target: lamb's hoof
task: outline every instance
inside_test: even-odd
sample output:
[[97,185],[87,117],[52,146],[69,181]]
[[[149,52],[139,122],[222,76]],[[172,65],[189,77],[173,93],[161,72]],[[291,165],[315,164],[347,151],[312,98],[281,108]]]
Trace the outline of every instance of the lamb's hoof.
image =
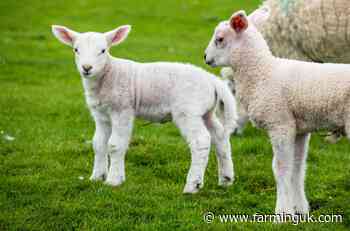
[[125,178],[121,177],[116,177],[112,179],[107,178],[107,181],[106,179],[105,184],[110,186],[115,187],[121,185],[125,180]]
[[288,222],[293,220],[290,219],[292,219],[295,213],[294,214],[294,210],[286,208],[284,209],[280,209],[275,212],[275,218],[274,222],[277,223],[283,223]]
[[288,215],[284,213],[276,213],[275,216],[275,218],[273,222],[276,223],[285,223],[289,220],[287,220]]
[[300,213],[296,211],[293,218],[292,222],[295,224],[298,224],[304,221],[308,220],[309,214],[307,213]]
[[203,184],[201,183],[194,183],[190,184],[187,184],[184,189],[183,192],[185,194],[194,194],[198,192],[203,186]]
[[304,218],[309,216],[309,206],[307,202],[303,202],[305,203],[300,203],[299,205],[295,206],[295,215],[299,215],[297,216]]
[[224,176],[220,178],[219,181],[219,186],[227,187],[232,185],[234,181],[234,177]]
[[98,174],[94,174],[94,173],[90,176],[89,180],[90,178],[90,181],[104,181],[106,178],[107,173],[106,175],[106,173]]

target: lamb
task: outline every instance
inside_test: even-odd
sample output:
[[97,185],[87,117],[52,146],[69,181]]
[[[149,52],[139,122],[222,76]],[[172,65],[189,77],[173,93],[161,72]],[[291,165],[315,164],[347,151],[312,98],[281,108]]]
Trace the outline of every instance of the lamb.
[[[266,40],[273,54],[278,57],[306,61],[344,63],[350,63],[350,24],[348,23],[350,19],[349,13],[350,5],[350,1],[344,0],[316,0],[310,1],[282,0],[265,0],[264,5],[270,8],[270,16],[267,22],[256,26],[256,27],[262,34]],[[223,78],[234,81],[234,76],[231,68],[226,67],[221,70]],[[330,133],[325,140],[331,143],[335,143],[341,138],[342,134],[338,133]],[[238,125],[238,131],[242,132],[244,125],[248,120],[248,117],[244,114],[240,115]],[[237,111],[240,112],[240,108],[237,104]]]
[[[104,180],[107,185],[117,186],[125,182],[125,167],[124,160],[128,147],[135,117],[139,117],[156,122],[173,121],[177,126],[188,143],[192,155],[191,166],[187,176],[187,181],[183,193],[195,193],[203,186],[205,169],[207,165],[211,141],[215,144],[219,171],[219,185],[227,186],[232,184],[234,177],[233,164],[231,156],[230,134],[235,128],[236,112],[233,95],[224,83],[211,74],[195,66],[188,64],[160,62],[154,63],[141,63],[112,57],[109,53],[109,48],[114,45],[118,45],[125,40],[131,29],[128,24],[106,33],[89,32],[85,33],[79,33],[62,26],[52,26],[53,34],[63,43],[73,47],[76,65],[82,79],[87,104],[94,119],[96,128],[93,140],[93,147],[95,154],[93,171],[91,177],[91,181]],[[224,105],[224,124],[220,123],[215,113],[216,104]]]
[[237,75],[235,77],[237,99],[247,112],[251,121],[258,127],[264,129],[268,132],[273,149],[274,156],[272,166],[277,185],[277,200],[275,210],[276,214],[306,214],[310,211],[304,188],[304,181],[307,155],[310,133],[322,129],[338,131],[344,131],[350,139],[350,65],[340,64],[323,64],[278,58],[273,56],[267,44],[262,35],[254,25],[264,23],[269,16],[269,11],[268,7],[262,7],[247,17],[244,11],[240,11],[233,14],[230,20],[222,22],[216,27],[214,34],[205,52],[206,63],[212,67],[221,66],[231,66]]

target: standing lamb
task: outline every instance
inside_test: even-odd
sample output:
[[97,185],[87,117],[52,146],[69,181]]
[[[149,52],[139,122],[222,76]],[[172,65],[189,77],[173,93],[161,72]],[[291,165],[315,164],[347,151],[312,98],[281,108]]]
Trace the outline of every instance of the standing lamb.
[[231,66],[235,72],[237,99],[248,113],[250,119],[259,127],[267,130],[272,144],[274,156],[273,161],[273,170],[277,185],[277,193],[276,214],[306,214],[310,211],[304,189],[305,165],[307,154],[310,132],[316,131],[320,129],[345,131],[350,138],[350,65],[340,64],[322,64],[284,59],[274,57],[262,35],[254,25],[262,23],[269,17],[269,8],[263,7],[247,17],[244,11],[240,11],[232,15],[229,21],[222,22],[218,25],[206,50],[206,62],[213,67],[220,66]]
[[[266,40],[273,54],[278,57],[305,61],[342,63],[350,63],[350,1],[346,0],[315,0],[311,1],[289,0],[265,0],[264,5],[270,8],[270,16],[267,23],[257,24],[256,27],[262,34]],[[248,119],[244,111],[241,110],[238,104],[237,109],[239,115],[238,124],[238,131],[242,131],[244,126]],[[234,75],[230,67],[224,67],[221,72],[223,78],[234,81]],[[336,143],[343,134],[338,133],[331,133],[331,135],[326,137],[327,142]]]
[[[90,32],[84,33],[79,33],[62,26],[52,26],[53,33],[63,43],[73,47],[77,68],[81,75],[87,104],[95,121],[96,129],[93,141],[95,156],[94,165],[91,180],[102,180],[106,177],[106,183],[113,186],[120,185],[125,179],[125,170],[124,159],[127,151],[135,117],[140,117],[153,121],[163,121],[171,119],[177,126],[188,143],[192,156],[192,161],[184,191],[186,193],[195,193],[203,186],[204,174],[207,164],[211,141],[216,145],[219,173],[219,185],[231,185],[234,179],[233,165],[231,157],[230,134],[235,128],[236,112],[233,95],[224,83],[211,74],[197,67],[187,64],[161,62],[145,64],[112,57],[109,53],[109,47],[119,44],[128,36],[131,26],[122,26],[112,31],[105,33]],[[215,115],[215,107],[219,103],[224,105],[224,124],[221,124]],[[110,160],[110,165],[108,168],[108,156]]]

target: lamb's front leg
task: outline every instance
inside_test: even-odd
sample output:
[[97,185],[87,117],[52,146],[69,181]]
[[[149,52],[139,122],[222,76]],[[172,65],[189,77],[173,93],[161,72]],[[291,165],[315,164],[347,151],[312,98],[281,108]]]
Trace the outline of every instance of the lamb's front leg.
[[94,160],[94,165],[92,174],[90,178],[90,180],[94,181],[103,180],[107,177],[108,165],[108,158],[107,153],[108,155],[107,145],[109,137],[110,137],[111,131],[110,123],[105,120],[101,118],[96,116],[95,119],[95,133],[93,139],[93,147],[95,155]]
[[119,185],[125,181],[125,155],[128,148],[129,143],[132,132],[133,123],[134,117],[132,112],[128,111],[113,113],[111,117],[112,123],[112,133],[110,138],[108,142],[108,147],[110,158],[110,166],[109,171],[107,177],[106,184],[110,185],[115,186]]
[[295,126],[283,126],[269,132],[274,154],[273,161],[273,171],[275,178],[277,186],[277,199],[275,212],[279,215],[288,214],[294,214],[294,207],[292,202],[293,200],[292,179],[294,155],[295,143]]
[[306,161],[307,157],[310,134],[305,134],[301,135],[297,135],[295,143],[295,150],[294,167],[292,179],[293,194],[293,202],[295,209],[295,213],[305,215],[309,212],[309,207],[304,188],[304,182],[306,167]]

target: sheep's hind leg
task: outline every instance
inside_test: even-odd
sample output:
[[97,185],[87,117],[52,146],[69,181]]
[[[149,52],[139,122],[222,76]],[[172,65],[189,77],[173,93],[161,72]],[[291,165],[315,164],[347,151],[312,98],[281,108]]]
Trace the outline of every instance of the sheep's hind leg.
[[231,155],[231,148],[230,139],[229,135],[224,135],[224,128],[215,114],[211,113],[204,117],[205,124],[210,133],[212,140],[213,144],[215,145],[218,164],[218,169],[219,185],[226,186],[232,185],[234,178],[234,170],[233,163]]
[[133,116],[129,113],[122,113],[118,114],[112,115],[112,133],[110,138],[108,142],[108,146],[110,158],[110,166],[106,181],[106,184],[114,186],[117,186],[121,184],[125,181],[125,155],[127,151],[132,131],[133,123]]
[[295,147],[294,166],[292,180],[293,198],[293,202],[296,214],[305,215],[309,212],[309,207],[307,199],[305,193],[304,185],[305,177],[306,166],[306,162],[308,151],[308,147],[310,136],[310,134],[305,134],[296,136]]
[[208,162],[208,158],[210,150],[210,135],[204,124],[202,117],[194,117],[183,115],[178,116],[174,116],[174,121],[180,130],[182,135],[186,140],[189,145],[191,152],[191,166],[187,176],[186,184],[183,193],[194,193],[198,192],[203,185],[204,181],[204,175],[206,167]]

